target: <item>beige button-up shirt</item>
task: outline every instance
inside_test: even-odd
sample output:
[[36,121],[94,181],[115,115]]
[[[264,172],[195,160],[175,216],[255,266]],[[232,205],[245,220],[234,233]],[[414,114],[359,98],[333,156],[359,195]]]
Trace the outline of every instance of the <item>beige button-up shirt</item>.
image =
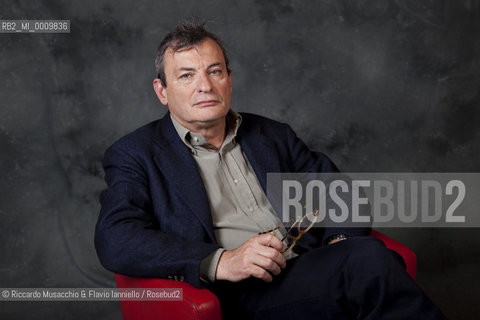
[[[175,128],[182,140],[189,148],[196,162],[205,187],[210,205],[214,230],[217,241],[222,248],[215,251],[202,261],[200,273],[202,279],[212,282],[215,280],[215,274],[218,261],[223,251],[235,249],[252,237],[266,231],[283,226],[272,233],[280,239],[287,233],[281,221],[268,200],[258,180],[250,163],[242,150],[240,145],[235,142],[235,137],[238,129],[241,124],[241,116],[231,109],[227,116],[227,132],[222,146],[218,149],[208,143],[202,135],[188,130],[171,117]],[[290,251],[285,258],[289,259],[295,255]]]

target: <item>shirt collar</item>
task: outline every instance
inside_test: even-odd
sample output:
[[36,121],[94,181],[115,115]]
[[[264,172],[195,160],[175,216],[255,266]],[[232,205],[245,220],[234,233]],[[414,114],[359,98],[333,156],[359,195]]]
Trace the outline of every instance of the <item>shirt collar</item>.
[[[171,120],[178,134],[187,147],[190,149],[193,154],[196,154],[196,149],[206,149],[210,151],[219,151],[214,147],[210,144],[207,141],[201,134],[193,132],[188,129],[179,123],[170,113]],[[235,138],[239,127],[242,121],[241,115],[234,111],[235,110],[230,109],[226,116],[226,127],[227,133],[223,143],[220,150],[224,149],[226,146],[235,144]]]

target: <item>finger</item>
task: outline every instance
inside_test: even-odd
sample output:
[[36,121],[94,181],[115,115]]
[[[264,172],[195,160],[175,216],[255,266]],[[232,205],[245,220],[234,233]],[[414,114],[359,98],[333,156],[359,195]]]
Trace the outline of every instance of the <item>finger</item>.
[[272,275],[269,272],[262,268],[258,266],[252,265],[251,275],[254,277],[261,279],[267,282],[271,282],[273,279]]
[[253,257],[251,263],[260,267],[265,270],[270,272],[276,275],[280,274],[281,270],[281,268],[279,264],[278,264],[273,260],[268,258],[261,255],[256,255],[258,256]]
[[272,260],[283,269],[286,265],[286,261],[285,257],[282,253],[275,249],[271,247],[262,246],[260,247],[259,247],[257,253],[267,258]]
[[283,252],[285,250],[283,242],[272,234],[263,234],[256,236],[256,238],[257,242],[263,245],[271,247],[279,251],[279,252]]

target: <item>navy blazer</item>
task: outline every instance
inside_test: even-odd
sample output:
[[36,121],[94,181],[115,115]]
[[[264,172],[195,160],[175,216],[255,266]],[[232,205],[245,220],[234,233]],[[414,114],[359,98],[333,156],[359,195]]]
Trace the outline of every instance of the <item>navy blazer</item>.
[[[201,287],[199,272],[200,261],[219,247],[215,237],[208,199],[202,180],[190,151],[178,135],[168,114],[161,119],[152,122],[117,141],[106,151],[104,159],[105,179],[109,187],[101,194],[101,210],[96,227],[95,242],[97,253],[104,267],[114,272],[139,277],[177,278],[184,279],[196,287]],[[262,187],[266,190],[266,172],[336,172],[337,168],[325,155],[310,151],[289,126],[257,115],[242,113],[242,123],[235,137],[250,162]],[[329,228],[316,233],[310,232],[303,237],[304,247],[320,246],[327,237],[343,231]],[[355,233],[366,235],[369,231],[357,229]]]

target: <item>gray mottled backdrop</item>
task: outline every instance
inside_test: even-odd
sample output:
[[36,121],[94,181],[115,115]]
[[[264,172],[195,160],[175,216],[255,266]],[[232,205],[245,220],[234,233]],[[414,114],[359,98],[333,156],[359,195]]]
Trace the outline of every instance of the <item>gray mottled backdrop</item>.
[[[0,287],[74,287],[113,286],[113,276],[99,265],[93,246],[93,229],[99,209],[98,197],[104,186],[101,162],[104,150],[117,139],[131,130],[163,115],[166,110],[157,100],[152,89],[154,51],[163,35],[181,19],[192,14],[211,20],[209,30],[221,34],[229,48],[233,71],[233,107],[238,110],[259,113],[290,124],[312,149],[325,151],[344,171],[411,171],[480,172],[480,0],[444,1],[333,1],[272,0],[268,1],[130,1],[48,1],[25,1],[1,2],[0,19],[70,19],[71,34],[0,34]],[[480,237],[476,229],[395,229],[383,231],[415,249],[419,259],[418,283],[451,319],[473,319],[479,315]],[[115,319],[120,317],[119,304],[112,302],[20,302],[0,304],[0,319]]]

